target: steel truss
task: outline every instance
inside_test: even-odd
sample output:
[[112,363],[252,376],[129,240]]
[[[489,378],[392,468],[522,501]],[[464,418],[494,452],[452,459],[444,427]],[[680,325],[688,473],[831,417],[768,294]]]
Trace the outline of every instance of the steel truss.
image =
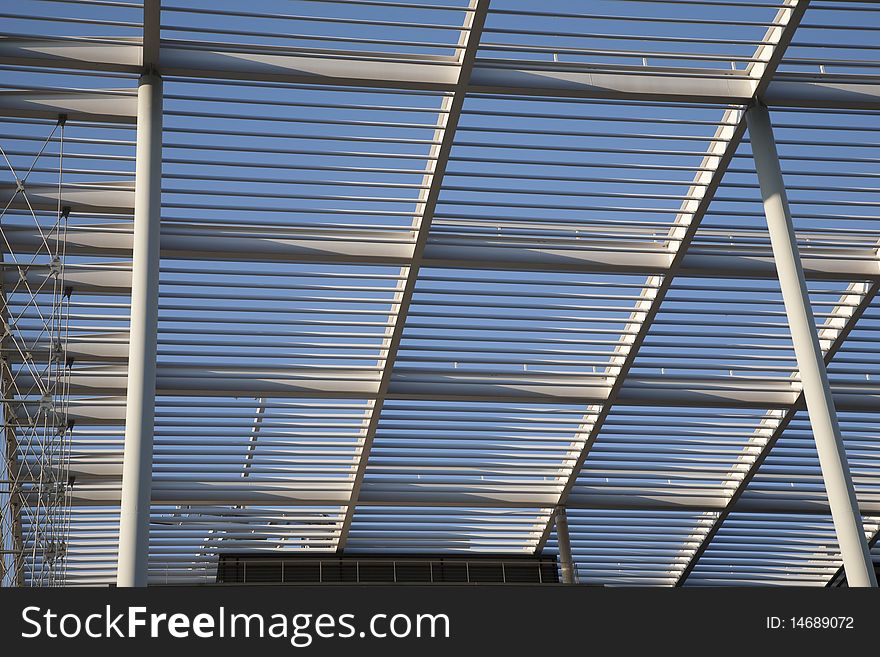
[[[3,269],[6,276],[2,297],[2,355],[2,381],[4,452],[0,490],[0,544],[3,548],[0,580],[4,586],[18,585],[59,586],[64,582],[69,518],[67,496],[70,483],[68,421],[70,369],[67,354],[70,292],[65,281],[65,240],[69,208],[63,205],[64,141],[65,117],[60,117],[27,169],[16,169],[3,151],[2,156],[16,187],[12,196],[0,213],[0,222],[23,221],[40,236],[39,243],[22,251],[10,244],[4,226],[0,226],[4,248]],[[56,134],[60,145],[57,156],[56,205],[47,225],[29,203],[29,179],[35,168],[49,157],[42,152]],[[46,269],[46,275],[36,286],[27,277],[27,269],[35,265]],[[12,216],[11,207],[20,204],[24,211],[18,216]]]

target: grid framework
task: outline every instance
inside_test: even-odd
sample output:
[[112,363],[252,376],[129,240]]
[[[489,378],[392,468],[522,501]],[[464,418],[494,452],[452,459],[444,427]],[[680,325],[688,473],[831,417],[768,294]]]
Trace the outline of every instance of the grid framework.
[[[4,583],[44,584],[44,560],[62,541],[39,536],[44,523],[29,521],[52,488],[63,538],[61,584],[101,584],[116,580],[125,447],[130,448],[132,379],[156,382],[140,392],[156,419],[137,414],[151,459],[139,458],[138,485],[151,496],[149,523],[132,527],[151,583],[212,581],[220,553],[553,553],[564,542],[577,581],[612,585],[825,584],[838,579],[842,561],[796,351],[762,198],[747,122],[752,110],[769,107],[823,369],[827,372],[867,543],[876,544],[880,519],[876,465],[878,244],[876,131],[879,10],[867,2],[608,0],[575,10],[565,2],[492,1],[410,3],[379,0],[227,3],[33,0],[5,18],[0,44],[0,140],[10,177],[1,180],[5,314],[17,318],[4,337]],[[161,165],[161,236],[156,235],[157,267],[138,255],[138,201],[146,88],[153,97]],[[16,422],[18,409],[36,409],[52,419],[38,441]],[[157,358],[134,358],[134,326],[148,329],[154,321]],[[156,290],[144,303],[131,291],[152,274]],[[50,337],[40,327],[57,314],[59,337]],[[50,365],[34,376],[33,353]]]

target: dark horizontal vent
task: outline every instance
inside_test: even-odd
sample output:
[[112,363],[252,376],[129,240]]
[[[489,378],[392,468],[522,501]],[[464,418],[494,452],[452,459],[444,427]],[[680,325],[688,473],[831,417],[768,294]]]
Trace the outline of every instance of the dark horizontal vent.
[[224,554],[220,556],[217,572],[217,583],[384,583],[555,583],[559,582],[556,560],[551,557],[507,557],[488,556],[472,557],[442,556],[368,557],[347,556],[322,558],[301,558],[279,555]]

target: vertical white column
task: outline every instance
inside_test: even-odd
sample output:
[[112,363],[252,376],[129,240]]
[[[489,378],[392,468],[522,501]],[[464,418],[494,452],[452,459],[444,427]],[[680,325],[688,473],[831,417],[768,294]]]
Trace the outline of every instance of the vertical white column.
[[562,583],[567,584],[575,584],[574,570],[566,511],[565,507],[557,507],[555,514],[555,522],[558,548],[559,552],[559,560]]
[[119,587],[147,586],[147,572],[154,420],[160,223],[162,144],[162,79],[152,71],[139,78],[138,99],[131,316],[125,434],[117,581]]
[[849,470],[804,276],[768,110],[760,105],[748,109],[747,116],[751,144],[769,232],[805,399],[849,587],[876,587],[877,583]]

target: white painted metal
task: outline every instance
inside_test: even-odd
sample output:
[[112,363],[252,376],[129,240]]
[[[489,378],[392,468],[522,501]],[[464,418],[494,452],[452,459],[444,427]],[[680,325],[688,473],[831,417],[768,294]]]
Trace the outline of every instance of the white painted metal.
[[747,111],[752,150],[759,179],[766,217],[807,407],[843,560],[850,586],[877,586],[876,580],[843,443],[803,271],[768,110],[757,104]]
[[[120,583],[210,581],[215,553],[234,546],[363,550],[435,548],[539,550],[563,502],[575,540],[580,571],[590,581],[668,585],[694,571],[687,584],[763,581],[820,583],[837,565],[827,500],[812,489],[773,494],[778,485],[822,482],[804,433],[795,357],[778,340],[785,309],[775,294],[776,265],[761,231],[735,222],[760,215],[751,165],[737,147],[744,131],[743,106],[756,98],[786,114],[779,130],[819,131],[799,108],[829,108],[815,122],[859,135],[861,115],[843,108],[880,108],[875,75],[844,75],[848,58],[828,51],[788,57],[782,73],[775,72],[809,2],[744,3],[739,17],[677,15],[673,20],[764,34],[751,58],[736,54],[720,40],[692,61],[700,42],[634,66],[552,51],[533,57],[560,35],[541,27],[542,15],[583,26],[582,9],[521,18],[535,43],[495,35],[514,11],[495,7],[486,30],[472,29],[488,3],[418,9],[466,19],[447,26],[446,55],[353,51],[329,42],[319,58],[292,48],[248,45],[233,31],[207,43],[166,22],[159,49],[158,0],[135,6],[103,7],[130,15],[99,39],[75,21],[52,29],[53,37],[0,37],[0,65],[32,76],[26,85],[0,90],[4,150],[17,158],[33,155],[25,126],[46,124],[64,113],[76,131],[69,154],[80,179],[59,190],[39,176],[58,172],[41,162],[27,186],[29,205],[0,182],[5,242],[12,254],[38,253],[44,235],[14,219],[34,210],[49,217],[62,201],[75,219],[61,240],[70,259],[64,285],[73,293],[69,355],[75,361],[68,418],[77,422],[67,495],[72,513],[71,582],[107,584],[116,573],[120,544]],[[828,224],[798,234],[811,245],[803,261],[818,319],[834,317],[819,336],[821,346],[853,345],[827,363],[864,515],[879,514],[868,444],[880,390],[871,378],[880,364],[869,327],[846,337],[870,302],[842,291],[880,280],[869,222],[839,234]],[[131,403],[124,445],[126,377],[132,398],[151,399],[144,333],[143,272],[142,241],[129,216],[144,217],[129,170],[137,158],[139,195],[146,159],[129,134],[138,112],[135,75],[160,68],[168,81],[165,223],[158,249],[166,260],[158,315],[180,330],[158,335],[155,459],[150,480],[146,407]],[[789,190],[796,205],[815,183],[833,207],[867,207],[875,175],[851,169],[845,154]],[[228,146],[222,141],[248,134],[256,139],[346,141],[365,153],[310,168],[313,146]],[[735,322],[751,327],[728,374],[710,362],[715,344],[693,355],[707,332],[717,342]],[[787,562],[773,540],[789,531],[821,543],[814,561]],[[351,226],[332,208],[318,228],[303,216],[316,201],[363,206],[363,224]],[[50,277],[45,267],[4,267],[3,285],[41,287]],[[753,567],[723,540],[728,526],[768,560]],[[265,322],[241,314],[273,304],[276,295],[292,305]],[[214,9],[168,8],[211,30]],[[517,313],[523,321],[492,345],[493,321]],[[586,334],[551,323],[534,329],[542,314],[567,314]],[[208,304],[228,304],[232,328],[212,326]],[[533,154],[571,135],[545,169]],[[377,197],[404,210],[376,226]],[[35,384],[22,355],[12,354],[18,384]],[[732,202],[754,207],[728,223],[717,219]],[[263,204],[279,206],[255,223],[237,217]],[[642,48],[648,38],[641,31],[622,38],[621,50]],[[253,398],[261,398],[260,443],[253,444]],[[294,115],[319,129],[284,134]],[[572,213],[603,211],[595,226],[572,220]],[[805,136],[779,136],[783,158]],[[267,171],[253,156],[271,152],[278,169]],[[782,364],[765,370],[749,347]],[[29,355],[44,357],[52,345],[37,339]],[[338,308],[348,319],[337,327],[325,319]],[[757,473],[776,436],[783,444]],[[816,3],[810,40],[827,3]],[[795,429],[783,437],[784,419],[796,416]],[[149,535],[142,524],[151,503],[153,519]],[[120,153],[107,163],[96,156],[108,150]],[[872,305],[860,327],[878,319]],[[118,542],[120,495],[125,513]],[[79,75],[106,81],[84,86]],[[365,354],[367,338],[382,346]],[[780,515],[772,524],[754,514]]]
[[[153,486],[152,503],[158,505],[266,505],[295,508],[316,505],[344,505],[349,498],[347,490],[291,490],[289,485],[258,485],[245,481],[223,487],[217,486],[215,482],[193,481],[185,485],[172,481],[156,482]],[[487,486],[480,490],[437,492],[364,484],[358,501],[362,506],[385,507],[526,509],[552,506],[556,496],[524,492],[519,493],[499,491]],[[579,489],[569,497],[567,509],[591,509],[652,512],[675,511],[719,511],[728,508],[729,498],[703,495],[670,494],[647,491],[640,495],[615,495],[598,488],[585,491]],[[781,514],[810,517],[829,514],[829,506],[825,501],[813,500],[767,498],[760,495],[750,495],[738,501],[730,510],[739,514]],[[118,505],[120,498],[119,478],[87,474],[69,494],[70,501],[78,507]],[[880,514],[880,499],[861,503],[860,508],[865,515]],[[93,472],[98,467],[85,464],[83,468]],[[74,464],[71,470],[78,471],[80,467]],[[118,471],[118,467],[110,466],[108,470]]]
[[[727,504],[702,537],[700,544],[692,551],[686,564],[676,582],[676,586],[683,586],[693,570],[730,514],[743,508],[738,503],[744,493],[777,442],[783,435],[798,412],[795,406],[784,411],[776,410],[769,410],[761,425],[756,430],[752,438],[752,443],[758,446],[758,452],[745,455],[742,460],[748,464],[748,469],[741,477]],[[824,326],[819,332],[820,344],[824,352],[824,360],[827,364],[845,344],[846,339],[856,326],[858,321],[878,294],[878,283],[871,286],[860,283],[850,284],[849,290],[855,293],[844,295],[841,300],[842,305],[825,321]],[[796,379],[798,375],[792,375],[792,380]]]
[[380,354],[382,373],[361,446],[358,466],[354,474],[351,497],[338,541],[338,550],[344,550],[362,486],[372,445],[378,426],[385,400],[391,385],[394,367],[413,296],[442,184],[446,167],[464,102],[466,88],[476,56],[481,33],[489,5],[489,0],[470,0],[468,13],[460,35],[457,51],[457,79],[454,94],[443,98],[430,156],[429,172],[424,175],[422,183],[423,187],[413,220],[413,228],[416,238],[410,262],[401,269],[401,277],[391,310],[393,325],[387,329]]
[[[365,85],[385,88],[453,90],[457,83],[456,67],[448,60],[430,64],[405,61],[354,61],[350,58],[314,57],[287,54],[231,53],[221,50],[192,50],[174,45],[164,45],[161,52],[162,68],[165,75],[332,85]],[[475,66],[469,91],[498,94],[671,101],[712,104],[745,102],[754,96],[756,82],[742,71],[709,76],[642,73],[642,68],[633,71],[583,70],[560,71],[502,66],[482,62]],[[132,72],[141,70],[140,46],[45,39],[17,39],[0,37],[0,64],[78,68],[87,60],[95,70]],[[873,108],[880,106],[880,89],[874,81],[863,82],[826,75],[819,78],[803,74],[787,74],[785,78],[773,82],[767,88],[766,97],[771,106]]]
[[[165,226],[161,238],[162,257],[208,261],[267,260],[332,263],[401,265],[409,262],[413,253],[413,244],[379,241],[361,242],[332,239],[285,237],[282,232],[267,238],[255,230],[227,230]],[[658,248],[656,253],[594,250],[583,248],[533,248],[525,250],[512,247],[481,245],[475,239],[471,245],[451,247],[441,244],[425,244],[422,266],[474,269],[490,266],[500,270],[533,271],[558,271],[660,275],[668,270],[674,255]],[[739,279],[775,279],[776,273],[772,258],[764,256],[743,256],[732,253],[707,255],[684,253],[678,273],[682,277],[727,277]],[[72,226],[59,240],[65,243],[67,255],[130,258],[132,237],[129,224],[102,224],[86,227]],[[867,259],[844,259],[804,255],[803,266],[810,280],[880,280],[880,269]],[[7,238],[13,247],[24,251],[41,243],[40,233],[32,228],[12,226],[7,229]],[[72,199],[65,195],[65,202],[75,202],[74,208],[89,211],[101,209],[129,210],[133,203],[120,208],[102,200],[98,206],[90,204],[96,197],[74,194]],[[54,190],[35,188],[29,195],[38,208],[58,204]],[[126,276],[125,272],[109,272],[102,282]],[[11,190],[0,185],[0,204],[5,202]],[[125,192],[113,191],[114,197]]]
[[[565,505],[608,415],[619,400],[620,391],[637,357],[641,346],[682,264],[687,251],[703,218],[706,214],[720,184],[745,133],[745,122],[740,107],[732,107],[724,111],[695,177],[668,233],[667,249],[672,257],[669,266],[662,277],[651,277],[647,281],[637,308],[623,332],[624,344],[617,346],[615,358],[606,370],[611,386],[606,403],[602,407],[591,409],[585,420],[595,418],[592,422],[585,422],[583,445],[564,481],[558,504]],[[787,0],[788,8],[780,9],[774,21],[781,26],[769,30],[754,56],[756,61],[746,72],[752,85],[751,93],[756,94],[773,76],[793,33],[796,29],[809,1]],[[549,523],[538,546],[543,545],[549,535]]]
[[162,79],[154,73],[148,73],[140,78],[138,90],[137,156],[132,273],[132,294],[127,392],[125,444],[120,520],[119,558],[117,585],[126,587],[147,585],[148,547],[156,380],[156,349],[158,317],[159,258],[162,152]]
[[576,583],[574,562],[573,564],[566,507],[557,507],[554,516],[558,549],[561,578],[563,584],[572,584]]

